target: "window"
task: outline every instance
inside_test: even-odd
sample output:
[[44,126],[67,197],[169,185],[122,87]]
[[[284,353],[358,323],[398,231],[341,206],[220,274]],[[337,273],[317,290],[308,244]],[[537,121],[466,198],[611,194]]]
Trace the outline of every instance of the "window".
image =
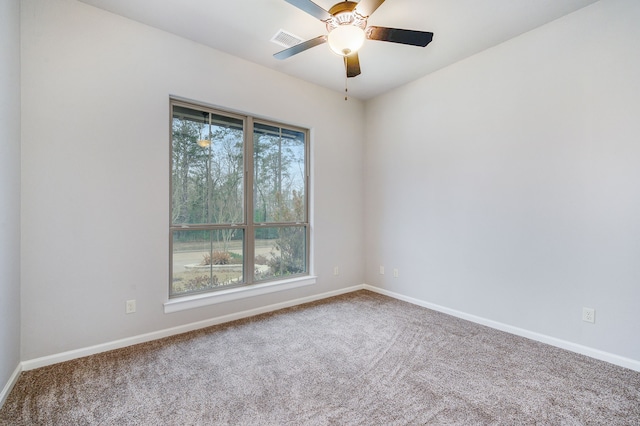
[[172,100],[171,143],[170,296],[171,298],[309,275],[309,210],[308,194],[309,178],[308,167],[309,147],[307,130]]

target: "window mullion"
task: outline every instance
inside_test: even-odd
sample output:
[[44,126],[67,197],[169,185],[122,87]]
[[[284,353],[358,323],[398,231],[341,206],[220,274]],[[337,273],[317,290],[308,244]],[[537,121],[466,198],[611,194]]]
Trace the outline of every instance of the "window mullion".
[[245,127],[245,192],[245,237],[245,254],[244,258],[245,280],[248,284],[252,284],[255,280],[255,268],[254,264],[255,256],[255,239],[254,216],[254,177],[253,132],[253,117],[247,117]]

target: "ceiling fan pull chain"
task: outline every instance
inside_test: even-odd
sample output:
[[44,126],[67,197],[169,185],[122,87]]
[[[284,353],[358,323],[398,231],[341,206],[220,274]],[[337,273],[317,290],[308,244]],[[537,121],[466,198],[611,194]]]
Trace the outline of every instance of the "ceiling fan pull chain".
[[[345,101],[349,100],[348,99],[348,76],[345,76]],[[346,56],[344,57],[345,69],[347,66],[347,57]]]

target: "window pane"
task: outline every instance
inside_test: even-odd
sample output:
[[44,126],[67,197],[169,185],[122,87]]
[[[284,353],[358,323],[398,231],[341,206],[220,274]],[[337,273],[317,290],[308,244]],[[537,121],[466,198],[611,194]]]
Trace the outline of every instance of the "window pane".
[[190,230],[172,231],[173,254],[171,296],[200,292],[244,283],[243,266],[243,255],[244,251],[243,230],[234,228],[235,229],[207,230]]
[[[171,158],[170,279],[169,297],[174,298],[291,276],[308,275],[309,214],[308,209],[308,131],[292,129],[278,123],[268,123],[231,112],[220,111],[203,105],[188,104],[177,100],[171,100]],[[246,177],[253,182],[248,187]],[[246,252],[252,253],[250,258],[245,257]]]
[[276,277],[291,275],[303,274],[307,272],[306,257],[307,244],[306,243],[306,226],[293,226],[289,227],[268,227],[256,229],[255,252],[255,281],[267,280]]
[[174,105],[172,124],[172,224],[232,224],[244,222],[243,210],[244,172],[243,145],[243,120]]
[[305,134],[302,132],[256,123],[253,131],[254,149],[254,223],[291,222],[305,222],[305,175]]

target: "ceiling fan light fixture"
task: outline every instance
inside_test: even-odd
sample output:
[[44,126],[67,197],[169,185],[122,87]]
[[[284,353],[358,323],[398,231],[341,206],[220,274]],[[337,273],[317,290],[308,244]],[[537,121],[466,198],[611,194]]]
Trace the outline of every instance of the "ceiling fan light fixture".
[[328,43],[331,49],[338,55],[345,56],[356,53],[362,46],[365,40],[365,31],[360,27],[348,24],[340,25],[332,29],[328,36]]

